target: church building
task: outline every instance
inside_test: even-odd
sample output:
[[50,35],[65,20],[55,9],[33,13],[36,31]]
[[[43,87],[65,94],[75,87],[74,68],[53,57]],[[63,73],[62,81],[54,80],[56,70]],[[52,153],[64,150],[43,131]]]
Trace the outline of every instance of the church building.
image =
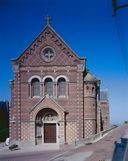
[[44,144],[43,145],[54,143],[58,145],[62,145],[66,143],[70,144],[76,140],[84,138],[88,138],[90,136],[100,132],[102,130],[109,129],[109,109],[108,98],[106,97],[102,100],[101,98],[102,92],[100,92],[100,81],[87,69],[86,64],[86,58],[80,58],[56,32],[52,27],[50,23],[50,17],[46,17],[46,24],[43,30],[22,54],[17,58],[12,60],[12,63],[14,75],[14,79],[10,81],[11,95],[10,120],[10,138],[34,145]]

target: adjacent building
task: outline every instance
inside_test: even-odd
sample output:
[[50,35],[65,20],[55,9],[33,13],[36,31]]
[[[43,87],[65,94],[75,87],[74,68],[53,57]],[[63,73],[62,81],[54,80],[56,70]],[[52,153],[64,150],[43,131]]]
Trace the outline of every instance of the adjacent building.
[[7,101],[0,101],[0,142],[4,142],[5,141],[8,136],[9,138],[9,102]]

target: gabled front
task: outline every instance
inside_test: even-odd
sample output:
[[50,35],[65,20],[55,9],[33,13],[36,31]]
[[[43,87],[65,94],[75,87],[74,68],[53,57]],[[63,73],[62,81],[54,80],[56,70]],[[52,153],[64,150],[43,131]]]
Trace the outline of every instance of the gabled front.
[[71,143],[82,138],[87,137],[96,133],[98,128],[100,118],[98,112],[97,106],[98,102],[97,101],[98,96],[97,87],[97,79],[93,77],[90,73],[85,70],[85,59],[77,56],[64,41],[54,30],[48,22],[44,29],[23,53],[16,59],[12,61],[14,70],[14,80],[10,81],[11,89],[11,97],[10,120],[10,138],[18,140],[27,144],[32,144],[36,145],[43,144],[44,146],[54,144],[56,144],[56,146],[67,143]]
[[69,47],[60,36],[56,33],[52,27],[48,24],[49,25],[46,25],[44,29],[30,45],[17,59],[13,60],[14,65],[16,62],[22,66],[43,66],[60,65],[65,66],[81,64],[85,65],[85,59],[83,58],[79,58]]

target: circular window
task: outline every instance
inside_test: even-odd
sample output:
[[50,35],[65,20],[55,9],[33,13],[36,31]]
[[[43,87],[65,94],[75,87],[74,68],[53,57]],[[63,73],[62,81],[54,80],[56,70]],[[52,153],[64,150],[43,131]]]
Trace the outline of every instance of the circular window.
[[50,47],[46,47],[41,50],[41,55],[43,59],[47,62],[49,62],[53,60],[55,56],[55,54],[54,50]]

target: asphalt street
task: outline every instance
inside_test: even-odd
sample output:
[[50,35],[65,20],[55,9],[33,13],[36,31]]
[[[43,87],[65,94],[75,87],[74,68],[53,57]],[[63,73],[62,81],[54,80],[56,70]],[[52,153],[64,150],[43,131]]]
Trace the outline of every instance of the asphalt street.
[[57,155],[58,155],[62,153],[62,151],[45,151],[43,152],[31,152],[27,153],[23,154],[25,153],[17,154],[5,154],[1,156],[0,154],[0,161],[46,161],[52,158]]

